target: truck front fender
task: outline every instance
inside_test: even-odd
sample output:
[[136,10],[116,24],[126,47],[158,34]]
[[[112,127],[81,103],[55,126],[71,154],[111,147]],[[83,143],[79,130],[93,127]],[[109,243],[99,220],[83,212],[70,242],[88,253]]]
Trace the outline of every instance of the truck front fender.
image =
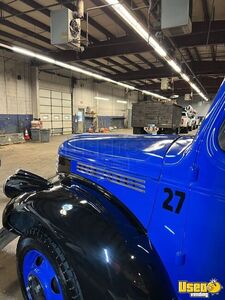
[[133,215],[113,196],[99,186],[78,177],[72,178],[67,177],[47,190],[24,194],[10,201],[4,212],[3,221],[5,227],[21,235],[33,227],[40,226],[61,246],[68,260],[73,267],[80,283],[85,300],[101,299],[114,300],[137,300],[158,299],[169,300],[176,299],[167,274],[153,246],[150,242],[143,227]]

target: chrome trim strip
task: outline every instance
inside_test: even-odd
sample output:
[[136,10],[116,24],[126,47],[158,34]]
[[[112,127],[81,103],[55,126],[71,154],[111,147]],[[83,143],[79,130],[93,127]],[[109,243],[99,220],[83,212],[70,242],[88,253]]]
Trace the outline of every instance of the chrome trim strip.
[[106,170],[105,169],[89,165],[87,165],[81,162],[77,162],[77,171],[93,176],[100,179],[106,179],[116,184],[124,186],[128,188],[133,189],[140,192],[145,192],[145,180],[129,176],[126,176],[126,177],[122,174]]

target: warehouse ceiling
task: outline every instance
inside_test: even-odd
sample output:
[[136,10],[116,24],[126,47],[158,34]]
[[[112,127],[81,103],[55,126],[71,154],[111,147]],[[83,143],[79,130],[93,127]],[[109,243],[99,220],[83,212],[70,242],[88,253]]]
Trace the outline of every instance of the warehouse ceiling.
[[[43,53],[58,59],[78,65],[89,70],[97,72],[113,79],[134,85],[139,88],[168,95],[175,93],[181,95],[190,92],[190,86],[184,81],[178,78],[175,72],[158,56],[156,52],[130,28],[126,22],[122,20],[110,6],[105,6],[105,1],[97,0],[85,1],[85,18],[82,22],[82,42],[85,48],[82,53],[78,53],[73,50],[60,50],[50,43],[50,11],[58,9],[63,6],[75,10],[74,1],[60,0],[2,0],[0,4],[0,42],[17,45]],[[144,26],[150,30],[167,50],[170,55],[181,63],[187,74],[198,79],[208,93],[215,93],[224,77],[225,63],[225,5],[224,0],[201,0],[193,1],[192,8],[192,33],[169,38],[162,34],[160,26],[160,1],[156,0],[120,0],[132,10],[136,17]],[[172,78],[172,90],[162,93],[160,81],[164,77]],[[53,72],[57,72],[56,67],[44,66],[40,68]],[[191,74],[186,62],[193,72]]]

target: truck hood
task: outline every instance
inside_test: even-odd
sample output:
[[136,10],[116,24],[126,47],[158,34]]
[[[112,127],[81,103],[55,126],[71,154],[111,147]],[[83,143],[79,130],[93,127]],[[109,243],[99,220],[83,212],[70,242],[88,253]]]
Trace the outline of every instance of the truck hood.
[[148,177],[158,179],[161,173],[161,170],[164,158],[168,150],[175,141],[179,139],[179,136],[173,135],[115,135],[83,134],[81,135],[77,135],[63,143],[59,149],[59,155],[67,158],[76,163],[79,162],[93,167],[96,166],[104,169],[131,175],[132,174],[143,178]]

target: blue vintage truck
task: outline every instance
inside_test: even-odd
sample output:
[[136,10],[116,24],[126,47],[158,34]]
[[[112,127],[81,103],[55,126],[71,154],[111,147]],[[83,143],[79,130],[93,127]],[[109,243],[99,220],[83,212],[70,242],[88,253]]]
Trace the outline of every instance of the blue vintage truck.
[[166,300],[204,298],[225,300],[225,209],[225,83],[224,81],[196,137],[169,135],[135,135],[131,136],[111,135],[78,135],[65,142],[59,147],[58,174],[53,180],[46,180],[36,175],[21,170],[7,180],[4,189],[7,196],[11,199],[5,209],[3,216],[4,233],[20,235],[17,250],[18,274],[25,299],[35,299],[59,300],[64,299],[95,300]]

